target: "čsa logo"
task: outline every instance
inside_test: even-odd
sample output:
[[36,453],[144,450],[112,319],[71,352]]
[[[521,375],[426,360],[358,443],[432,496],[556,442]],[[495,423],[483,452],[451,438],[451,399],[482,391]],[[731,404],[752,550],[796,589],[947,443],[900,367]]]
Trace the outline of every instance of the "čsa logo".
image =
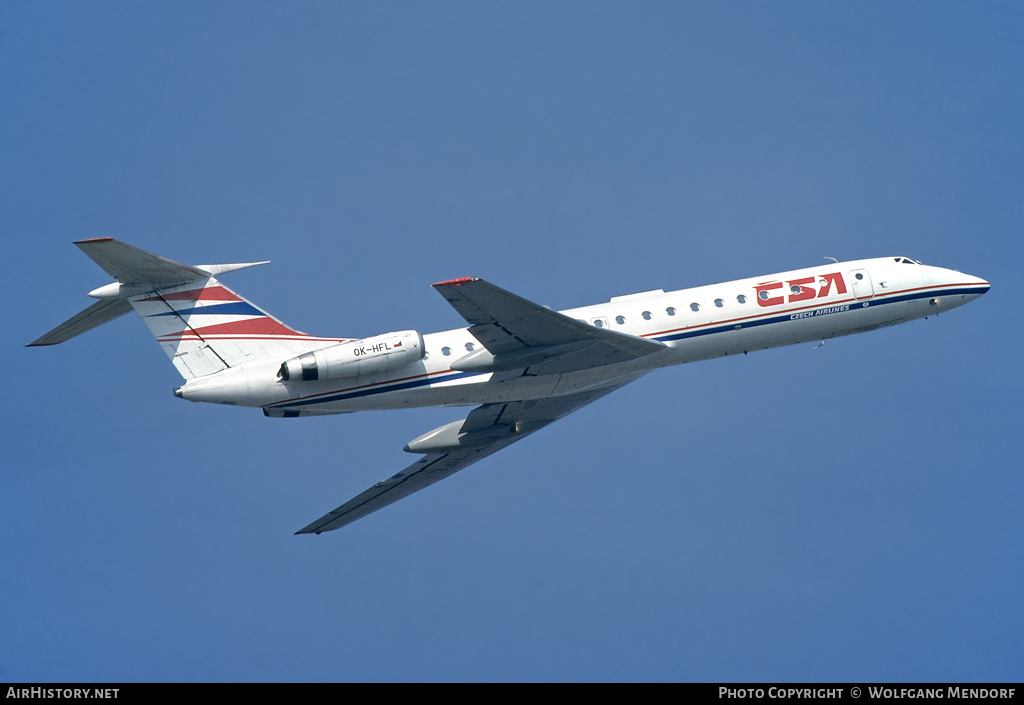
[[[836,294],[847,294],[847,289],[843,278],[840,272],[834,272],[817,277],[811,276],[785,282],[779,281],[760,284],[755,286],[757,303],[762,307],[768,307],[781,304],[788,301],[790,303],[827,297],[834,286]],[[789,292],[788,298],[782,295],[781,290],[776,297],[771,294],[776,290],[781,289],[787,284]],[[819,286],[816,291],[812,286],[816,280]]]

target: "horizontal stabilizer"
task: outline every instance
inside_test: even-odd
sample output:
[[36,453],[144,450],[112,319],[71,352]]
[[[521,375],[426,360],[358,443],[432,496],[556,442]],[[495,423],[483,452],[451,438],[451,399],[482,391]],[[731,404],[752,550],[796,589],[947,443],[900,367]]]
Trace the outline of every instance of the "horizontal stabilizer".
[[110,299],[99,301],[29,344],[29,346],[43,346],[61,343],[132,311],[132,305],[125,299]]
[[208,271],[178,262],[124,243],[112,238],[97,238],[73,243],[121,284],[151,284],[155,288],[206,278],[212,275]]
[[218,281],[217,276],[266,262],[202,265],[188,265],[110,238],[99,238],[75,242],[78,247],[116,280],[90,291],[89,295],[99,301],[30,344],[34,346],[51,345],[64,342],[133,310],[139,315],[183,377],[189,379],[205,376],[252,361],[271,360],[280,362],[341,341],[337,339],[316,338],[290,328]]
[[246,263],[203,265],[195,266],[184,264],[111,238],[97,238],[75,242],[78,247],[121,284],[130,285],[146,285],[153,289],[204,279],[245,268],[269,263],[269,261]]

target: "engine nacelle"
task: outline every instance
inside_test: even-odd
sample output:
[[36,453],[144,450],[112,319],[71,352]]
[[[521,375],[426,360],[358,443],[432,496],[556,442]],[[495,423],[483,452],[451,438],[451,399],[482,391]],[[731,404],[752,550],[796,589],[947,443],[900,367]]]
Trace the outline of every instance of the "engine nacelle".
[[283,362],[277,376],[286,381],[307,381],[331,379],[384,372],[421,360],[424,356],[423,337],[415,330],[385,334],[355,341],[350,341],[302,355]]

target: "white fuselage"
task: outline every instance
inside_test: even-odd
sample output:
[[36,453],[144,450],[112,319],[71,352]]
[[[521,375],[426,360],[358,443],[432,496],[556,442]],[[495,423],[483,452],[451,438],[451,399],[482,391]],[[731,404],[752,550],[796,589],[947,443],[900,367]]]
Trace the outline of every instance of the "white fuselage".
[[531,375],[528,368],[501,372],[465,372],[452,369],[451,364],[481,347],[467,328],[422,335],[424,359],[387,372],[324,380],[282,380],[277,374],[283,360],[241,366],[189,381],[175,393],[185,399],[263,407],[269,416],[293,416],[414,407],[470,405],[559,396],[605,385],[655,368],[861,332],[946,311],[982,295],[990,286],[982,279],[947,269],[922,265],[900,256],[838,263],[671,292],[660,290],[613,298],[608,302],[560,312],[599,327],[665,343],[665,350],[632,361],[559,374]]

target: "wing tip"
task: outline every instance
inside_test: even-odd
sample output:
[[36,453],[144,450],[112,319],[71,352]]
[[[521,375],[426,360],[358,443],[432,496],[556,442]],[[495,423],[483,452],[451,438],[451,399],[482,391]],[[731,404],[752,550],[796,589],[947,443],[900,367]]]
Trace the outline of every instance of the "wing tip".
[[457,278],[436,283],[432,285],[432,287],[449,286],[456,286],[475,281],[479,281],[479,277],[467,277]]

